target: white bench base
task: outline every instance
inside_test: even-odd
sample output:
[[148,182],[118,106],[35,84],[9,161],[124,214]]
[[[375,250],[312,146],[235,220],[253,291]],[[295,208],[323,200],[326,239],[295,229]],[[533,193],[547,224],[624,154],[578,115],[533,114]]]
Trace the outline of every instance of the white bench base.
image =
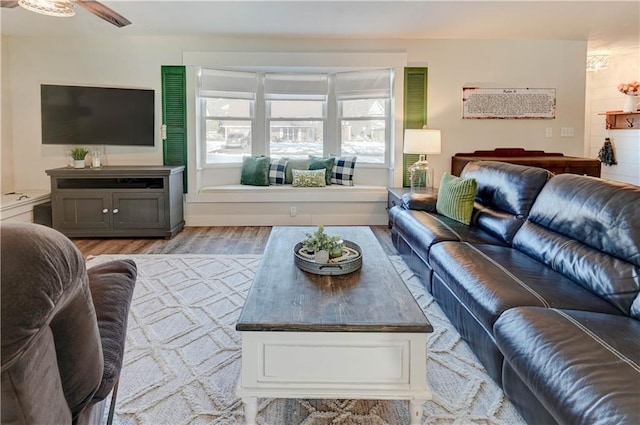
[[260,187],[240,185],[207,186],[200,190],[198,194],[186,196],[185,219],[187,226],[243,226],[260,225],[264,226],[283,225],[384,225],[388,223],[387,206],[387,188],[380,186],[345,186],[333,185],[321,188],[297,188],[290,185]]

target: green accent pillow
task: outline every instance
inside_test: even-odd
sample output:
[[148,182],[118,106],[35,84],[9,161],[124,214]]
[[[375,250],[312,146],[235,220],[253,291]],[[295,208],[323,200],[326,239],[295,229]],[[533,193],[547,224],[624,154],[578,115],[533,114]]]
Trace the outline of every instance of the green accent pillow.
[[436,203],[436,211],[440,214],[469,226],[471,220],[477,186],[475,179],[469,178],[465,179],[445,173],[441,180]]
[[334,157],[322,158],[324,157],[318,157],[310,155],[309,158],[309,165],[308,169],[311,170],[326,169],[326,176],[325,181],[326,185],[331,185],[331,177],[333,168],[336,158]]
[[262,186],[269,186],[269,176],[270,158],[265,156],[251,156],[249,157],[244,157],[243,160],[241,175],[241,184],[245,185]]
[[285,184],[292,184],[293,179],[292,172],[293,169],[302,170],[309,170],[309,159],[289,159],[285,171]]
[[293,179],[291,184],[295,187],[322,187],[326,186],[326,177],[325,179],[326,169],[314,170],[301,170],[293,169],[292,172]]

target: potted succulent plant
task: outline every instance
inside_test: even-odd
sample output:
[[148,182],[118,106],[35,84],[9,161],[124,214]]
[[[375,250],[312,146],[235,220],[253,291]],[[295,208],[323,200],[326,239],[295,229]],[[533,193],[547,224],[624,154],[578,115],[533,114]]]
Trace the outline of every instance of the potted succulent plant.
[[341,256],[343,251],[343,240],[338,236],[330,236],[324,233],[324,225],[319,225],[315,232],[311,234],[307,233],[307,239],[302,241],[303,248],[308,252],[313,253],[316,262],[324,263],[328,262],[329,258],[335,258]]
[[82,147],[76,147],[71,150],[71,156],[74,161],[74,168],[85,168],[85,158],[86,156],[89,152],[86,148]]

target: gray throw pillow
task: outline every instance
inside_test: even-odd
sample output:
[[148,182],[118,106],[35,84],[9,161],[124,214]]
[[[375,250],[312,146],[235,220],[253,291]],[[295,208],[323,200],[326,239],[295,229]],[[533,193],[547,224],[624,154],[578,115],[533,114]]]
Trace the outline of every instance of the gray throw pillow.
[[309,170],[309,159],[289,159],[285,171],[285,184],[292,184],[293,179],[292,172],[293,169],[302,170]]

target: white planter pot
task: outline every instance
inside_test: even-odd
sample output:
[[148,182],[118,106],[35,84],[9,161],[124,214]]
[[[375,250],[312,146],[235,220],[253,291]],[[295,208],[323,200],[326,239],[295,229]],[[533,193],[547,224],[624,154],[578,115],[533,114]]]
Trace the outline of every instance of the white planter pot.
[[74,160],[74,168],[85,168],[85,161],[84,159],[82,160]]
[[637,108],[637,101],[638,97],[629,95],[625,95],[625,102],[623,106],[623,112],[635,112]]

